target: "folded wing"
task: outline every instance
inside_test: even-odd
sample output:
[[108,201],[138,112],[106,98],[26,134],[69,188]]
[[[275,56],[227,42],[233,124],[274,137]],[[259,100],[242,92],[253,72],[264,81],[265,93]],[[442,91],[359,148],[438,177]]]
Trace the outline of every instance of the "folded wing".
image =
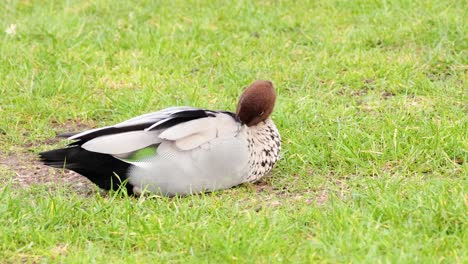
[[76,140],[69,145],[81,145],[81,147],[89,151],[106,154],[117,155],[131,153],[152,145],[159,145],[163,140],[173,141],[180,150],[188,150],[193,149],[218,137],[233,136],[236,134],[240,126],[234,119],[232,113],[226,112],[217,112],[187,107],[173,107],[156,112],[140,116],[115,125],[87,131],[68,137],[72,140]]

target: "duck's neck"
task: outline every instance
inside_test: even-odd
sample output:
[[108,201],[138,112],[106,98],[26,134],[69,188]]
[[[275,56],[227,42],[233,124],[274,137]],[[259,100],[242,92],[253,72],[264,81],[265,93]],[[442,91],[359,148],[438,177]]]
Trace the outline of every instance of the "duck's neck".
[[251,182],[259,179],[268,173],[272,169],[279,157],[281,146],[281,139],[278,131],[273,121],[269,117],[268,119],[248,128],[247,132],[248,144],[248,148],[250,153],[249,166],[249,174],[246,180]]

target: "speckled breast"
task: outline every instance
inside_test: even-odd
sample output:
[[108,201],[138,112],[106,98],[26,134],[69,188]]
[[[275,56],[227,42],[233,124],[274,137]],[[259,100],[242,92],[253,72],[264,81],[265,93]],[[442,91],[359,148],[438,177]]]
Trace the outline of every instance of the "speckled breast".
[[268,173],[274,166],[279,158],[279,154],[281,149],[281,140],[280,135],[274,123],[271,119],[268,119],[263,122],[261,122],[255,126],[249,127],[247,134],[248,147],[250,155],[249,164],[249,173],[245,181],[252,182],[258,180]]

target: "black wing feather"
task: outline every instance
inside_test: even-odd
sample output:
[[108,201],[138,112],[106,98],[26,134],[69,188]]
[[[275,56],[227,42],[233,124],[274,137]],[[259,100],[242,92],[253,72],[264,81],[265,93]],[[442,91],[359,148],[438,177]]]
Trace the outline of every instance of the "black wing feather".
[[[110,155],[87,151],[79,146],[73,146],[65,148],[43,152],[39,154],[41,160],[44,164],[52,167],[68,169],[76,172],[84,176],[101,188],[107,190],[117,190],[127,177],[127,172],[130,165]],[[126,183],[127,194],[133,194],[133,187],[130,183]]]

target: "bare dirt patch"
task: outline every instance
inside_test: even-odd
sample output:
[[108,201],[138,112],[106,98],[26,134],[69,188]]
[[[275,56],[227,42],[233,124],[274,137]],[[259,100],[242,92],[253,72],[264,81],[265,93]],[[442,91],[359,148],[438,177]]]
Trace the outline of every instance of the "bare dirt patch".
[[[15,173],[11,179],[14,186],[21,188],[26,188],[36,184],[43,184],[53,189],[62,186],[69,186],[75,190],[75,192],[84,195],[88,195],[95,193],[96,189],[94,185],[82,176],[71,171],[51,168],[42,164],[38,159],[38,157],[29,153],[20,153],[17,155],[0,155],[0,166],[5,168],[6,170]],[[7,182],[9,179],[0,175],[0,182]]]
[[[17,152],[8,154],[0,153],[0,169],[8,171],[5,176],[0,175],[0,182],[7,182],[11,180],[14,186],[20,188],[26,188],[38,184],[45,185],[52,189],[62,186],[68,186],[78,194],[89,195],[96,192],[97,187],[84,177],[72,171],[56,169],[43,165],[36,154],[29,152],[30,148],[36,146],[49,145],[53,145],[64,139],[63,138],[55,137],[43,141],[29,142],[25,142]],[[76,132],[80,132],[89,129],[95,125],[92,121],[72,120],[68,120],[65,122],[59,122],[53,119],[50,124],[57,132],[57,136],[63,133]],[[13,177],[8,177],[9,172],[13,173]]]

